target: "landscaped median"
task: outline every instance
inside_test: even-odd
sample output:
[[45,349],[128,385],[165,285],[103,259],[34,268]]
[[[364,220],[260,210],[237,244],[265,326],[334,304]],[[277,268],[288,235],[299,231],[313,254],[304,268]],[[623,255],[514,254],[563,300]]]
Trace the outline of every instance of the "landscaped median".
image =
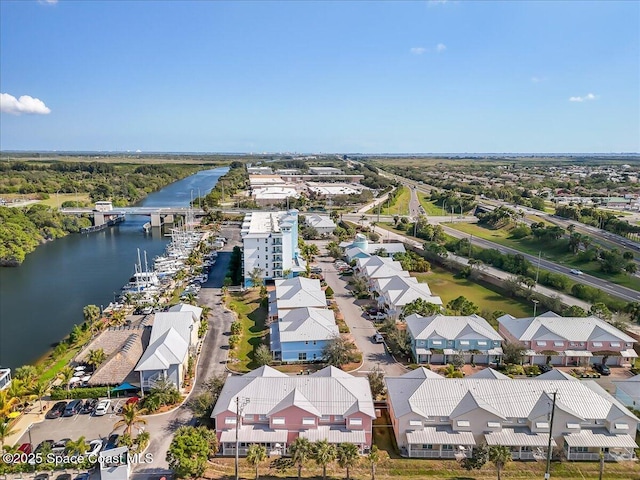
[[235,313],[236,317],[234,322],[239,322],[239,328],[232,325],[232,334],[229,339],[230,349],[228,368],[234,372],[245,373],[259,367],[255,360],[255,350],[261,345],[268,345],[268,337],[269,329],[266,324],[267,316],[267,307],[261,297],[260,289],[248,289],[243,292],[233,292],[226,295],[225,302],[229,309]]

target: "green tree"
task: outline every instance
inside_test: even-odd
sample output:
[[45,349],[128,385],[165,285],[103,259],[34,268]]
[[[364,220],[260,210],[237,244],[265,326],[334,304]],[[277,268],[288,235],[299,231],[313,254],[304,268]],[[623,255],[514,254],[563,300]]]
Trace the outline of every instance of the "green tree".
[[85,321],[90,325],[92,324],[100,318],[100,308],[97,306],[92,304],[84,307],[83,310],[83,316]]
[[66,366],[60,370],[58,374],[58,378],[61,380],[62,384],[66,386],[67,390],[71,389],[70,388],[70,382],[74,375],[74,371],[70,366]]
[[385,393],[386,388],[384,380],[384,372],[377,364],[372,370],[368,372],[367,376],[372,394],[374,400]]
[[358,448],[355,444],[346,442],[338,445],[336,452],[337,461],[340,467],[346,469],[346,479],[350,480],[350,468],[356,465],[359,457],[359,453]]
[[122,411],[118,414],[121,418],[114,426],[114,430],[115,430],[125,425],[125,434],[132,435],[132,429],[140,425],[146,425],[147,421],[141,417],[148,412],[144,409],[140,409],[136,403],[127,403],[122,407]]
[[405,305],[402,309],[400,319],[403,320],[407,317],[413,314],[417,314],[423,316],[429,316],[434,315],[440,312],[441,308],[440,306],[429,302],[421,298],[419,298]]
[[88,356],[86,363],[92,366],[95,370],[105,361],[106,357],[104,350],[101,348],[89,351]]
[[640,302],[630,302],[625,306],[624,310],[626,314],[627,313],[632,321],[636,322],[640,322]]
[[69,454],[84,455],[88,448],[86,441],[84,436],[82,436],[75,441],[71,440],[66,442],[65,448],[65,452]]
[[511,453],[508,447],[500,445],[493,445],[489,447],[489,460],[495,465],[497,472],[497,476],[498,480],[501,480],[501,472],[504,467],[512,458]]
[[256,444],[251,444],[248,448],[246,456],[246,460],[248,464],[255,468],[255,479],[258,480],[259,478],[259,466],[267,457],[266,447]]
[[590,307],[589,314],[600,318],[609,321],[611,321],[613,314],[606,305],[602,302],[596,302]]
[[202,477],[206,469],[207,461],[211,454],[217,450],[217,440],[214,432],[204,427],[183,426],[177,430],[167,452],[166,460],[177,478],[195,478]]
[[311,274],[310,273],[311,263],[313,263],[315,256],[319,255],[319,247],[315,244],[303,244],[300,250],[302,258],[306,261],[306,267],[307,275]]
[[324,359],[327,364],[339,367],[348,363],[355,362],[357,359],[357,348],[354,343],[349,340],[346,337],[338,335],[328,341],[323,349],[322,354]]
[[25,365],[16,369],[13,374],[13,378],[23,381],[27,385],[29,385],[37,379],[37,370],[35,366],[29,365]]
[[367,457],[367,461],[369,462],[371,469],[371,480],[375,480],[376,467],[380,459],[380,455],[378,447],[376,445],[372,445],[371,449]]
[[342,258],[342,250],[339,246],[337,242],[333,241],[327,245],[327,250],[330,256],[336,259]]
[[475,469],[481,469],[489,460],[489,448],[485,443],[478,445],[473,448],[473,455],[470,457],[466,457],[462,460],[461,465],[464,468],[469,471]]
[[336,450],[335,445],[331,444],[326,440],[321,440],[313,443],[313,458],[317,465],[322,467],[323,475],[322,473],[323,480],[326,480],[326,470],[328,465],[333,462],[336,458]]
[[264,280],[263,279],[264,273],[263,269],[262,269],[258,267],[254,267],[254,268],[249,274],[249,278],[251,282],[252,288],[256,288],[262,285]]
[[0,452],[4,451],[4,443],[7,438],[17,432],[17,431],[10,428],[10,424],[8,422],[4,421],[0,421]]
[[507,364],[520,364],[522,361],[524,353],[526,349],[521,345],[517,343],[509,342],[503,342],[502,346],[503,352],[503,361]]
[[301,476],[302,468],[313,454],[313,449],[311,444],[308,439],[302,437],[298,437],[289,445],[289,451],[291,455],[292,459],[294,463],[297,467],[297,476],[298,480],[300,480]]
[[256,349],[254,353],[254,362],[260,366],[267,365],[272,362],[272,357],[270,349],[265,345],[259,345]]
[[39,381],[41,382],[34,383],[29,392],[38,399],[41,413],[43,411],[42,402],[42,398],[45,396],[49,389],[49,385],[44,381]]

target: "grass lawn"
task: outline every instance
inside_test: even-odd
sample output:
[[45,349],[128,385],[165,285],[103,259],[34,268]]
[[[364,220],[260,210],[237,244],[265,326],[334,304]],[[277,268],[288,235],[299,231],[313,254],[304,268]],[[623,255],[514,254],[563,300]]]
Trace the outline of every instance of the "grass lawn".
[[[55,379],[60,371],[66,366],[70,363],[71,359],[80,351],[80,347],[71,347],[63,356],[52,365],[45,370],[40,377],[40,381],[45,382],[49,382]],[[47,360],[43,361],[46,365]]]
[[485,310],[491,312],[499,310],[512,315],[517,318],[528,317],[533,313],[531,305],[523,301],[506,297],[498,288],[494,289],[489,286],[485,286],[463,278],[456,278],[453,274],[442,268],[432,265],[432,272],[412,274],[420,281],[428,283],[429,287],[434,294],[440,296],[445,305],[450,301],[462,295],[477,305],[481,311]]
[[[382,215],[399,215],[401,216],[409,214],[409,203],[411,195],[410,188],[404,187],[400,187],[399,191],[394,200],[388,207],[386,203],[381,206],[380,213]],[[374,207],[367,213],[378,213],[378,207]]]
[[429,200],[429,195],[419,192],[417,193],[421,205],[424,209],[428,217],[429,216],[443,216],[443,211],[441,207],[436,205],[436,202]]
[[242,293],[231,293],[228,298],[227,303],[230,309],[236,312],[238,318],[242,325],[242,334],[240,342],[234,351],[236,361],[232,362],[229,367],[238,372],[247,372],[259,367],[254,361],[254,351],[259,345],[263,344],[268,345],[267,336],[270,330],[266,327],[267,311],[267,307],[261,305],[258,289],[252,289]]
[[60,208],[63,202],[69,201],[91,202],[89,194],[81,193],[77,195],[75,193],[67,194],[51,194],[49,199],[39,201],[38,203],[52,207]]
[[640,279],[625,273],[609,274],[600,271],[598,262],[583,263],[578,261],[576,256],[566,250],[566,240],[562,240],[552,243],[542,243],[537,240],[529,238],[521,239],[511,239],[509,230],[503,228],[497,230],[486,228],[477,224],[457,223],[447,225],[455,229],[498,244],[505,246],[536,256],[542,251],[542,257],[548,260],[570,267],[574,267],[583,271],[583,272],[625,287],[640,291]]

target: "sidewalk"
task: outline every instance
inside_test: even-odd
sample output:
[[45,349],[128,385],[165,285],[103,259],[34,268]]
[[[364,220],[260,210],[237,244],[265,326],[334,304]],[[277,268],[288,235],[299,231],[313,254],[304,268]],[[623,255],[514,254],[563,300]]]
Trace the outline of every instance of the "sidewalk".
[[32,406],[25,413],[20,416],[15,424],[13,424],[12,429],[16,432],[5,439],[5,445],[15,445],[33,424],[39,423],[45,420],[45,414],[55,402],[42,400],[43,412],[40,412],[40,403],[36,400]]

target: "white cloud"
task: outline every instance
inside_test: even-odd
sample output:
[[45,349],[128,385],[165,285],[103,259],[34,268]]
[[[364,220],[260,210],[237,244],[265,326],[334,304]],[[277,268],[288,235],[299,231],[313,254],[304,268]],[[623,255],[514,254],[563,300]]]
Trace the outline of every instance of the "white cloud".
[[38,0],[38,3],[43,4],[50,5],[54,5],[58,3],[58,0]]
[[431,52],[440,53],[444,52],[447,48],[445,44],[442,43],[438,43],[435,47],[431,48],[419,47],[414,47],[410,49],[410,52],[415,55],[421,55],[425,53]]
[[437,53],[440,53],[446,50],[446,45],[442,43],[438,43],[435,49]]
[[594,100],[598,97],[592,93],[588,93],[587,95],[581,97],[579,96],[573,96],[569,98],[570,103],[571,102],[582,102]]
[[15,115],[26,114],[35,114],[44,115],[48,114],[52,111],[46,106],[44,102],[39,99],[26,95],[21,96],[17,99],[12,95],[5,93],[0,93],[0,111],[6,113]]
[[427,5],[431,7],[432,6],[444,5],[444,4],[448,3],[448,0],[428,0],[427,3]]
[[539,83],[547,81],[545,77],[540,77],[534,76],[531,78],[531,82],[534,83]]
[[421,55],[427,51],[427,49],[423,47],[414,47],[410,49],[410,52],[415,55]]

